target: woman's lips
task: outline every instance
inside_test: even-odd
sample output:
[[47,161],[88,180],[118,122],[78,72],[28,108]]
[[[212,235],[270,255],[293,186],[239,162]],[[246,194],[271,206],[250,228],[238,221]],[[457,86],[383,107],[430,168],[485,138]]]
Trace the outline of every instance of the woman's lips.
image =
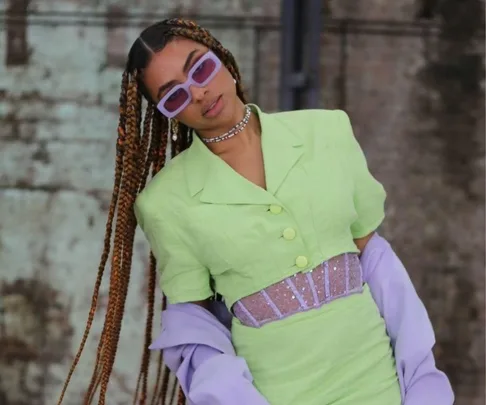
[[219,96],[209,107],[204,113],[203,116],[208,118],[212,118],[219,114],[220,111],[222,107],[222,96]]

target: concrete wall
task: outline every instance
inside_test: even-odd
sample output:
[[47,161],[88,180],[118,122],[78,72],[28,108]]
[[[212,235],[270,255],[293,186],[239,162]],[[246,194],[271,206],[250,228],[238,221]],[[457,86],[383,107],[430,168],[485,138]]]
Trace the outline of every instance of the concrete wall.
[[[15,12],[17,24],[0,25],[0,151],[0,405],[45,405],[54,403],[83,333],[100,254],[113,176],[114,146],[120,76],[127,48],[154,12],[207,15],[278,16],[278,1],[221,0],[115,2],[111,1],[7,0],[5,7]],[[388,218],[383,230],[399,252],[427,306],[438,335],[437,358],[450,375],[458,394],[458,404],[484,404],[484,74],[484,47],[482,42],[461,33],[484,23],[481,12],[469,14],[461,8],[454,10],[460,21],[455,41],[445,40],[457,26],[446,10],[436,17],[446,23],[426,41],[419,35],[396,36],[360,32],[347,34],[347,59],[342,70],[341,35],[329,32],[322,35],[322,57],[323,107],[343,107],[349,112],[373,170],[389,191]],[[249,22],[244,28],[227,28],[213,22],[208,25],[239,60],[251,97],[268,110],[277,109],[279,33],[268,23],[255,30]],[[108,403],[128,404],[138,371],[143,333],[147,248],[142,236],[138,235],[126,315]],[[416,1],[392,2],[343,0],[329,3],[332,17],[412,20],[417,12]],[[99,315],[65,404],[79,405],[90,373],[102,321]],[[26,25],[21,24],[26,7],[39,11],[65,11],[107,14],[102,19],[88,18],[89,25],[69,23],[66,19],[25,17]],[[134,16],[125,27],[108,29],[105,21],[121,15]],[[106,302],[106,285],[100,301]]]

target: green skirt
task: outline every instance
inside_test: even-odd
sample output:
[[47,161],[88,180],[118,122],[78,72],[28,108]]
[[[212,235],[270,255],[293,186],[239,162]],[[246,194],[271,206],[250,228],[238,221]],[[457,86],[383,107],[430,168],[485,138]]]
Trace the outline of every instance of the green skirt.
[[321,307],[255,328],[243,326],[238,320],[234,319],[232,329],[233,343],[239,356],[243,357],[247,362],[254,379],[254,384],[272,405],[401,405],[399,384],[389,337],[387,336],[384,322],[370,293],[369,288],[365,285],[364,292],[336,300]]

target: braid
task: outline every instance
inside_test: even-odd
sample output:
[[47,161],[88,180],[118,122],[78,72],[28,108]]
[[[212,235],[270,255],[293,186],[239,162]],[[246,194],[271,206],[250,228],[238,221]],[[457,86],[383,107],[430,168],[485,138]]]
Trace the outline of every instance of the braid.
[[177,405],[185,405],[186,401],[185,403],[185,397],[183,392],[181,388],[179,386],[179,392]]
[[114,243],[107,314],[105,318],[106,331],[105,340],[99,343],[103,345],[102,361],[101,389],[100,393],[99,404],[104,405],[107,388],[117,350],[129,279],[135,229],[135,220],[133,212],[133,202],[138,188],[137,177],[138,143],[140,135],[140,116],[141,100],[138,93],[136,76],[136,72],[130,77],[127,92],[126,127],[127,134],[123,164],[124,170],[119,198]]
[[157,138],[150,135],[153,124],[155,111],[155,106],[150,102],[146,109],[143,128],[143,134],[141,142],[141,150],[143,154],[139,156],[139,166],[144,168],[142,175],[141,180],[139,187],[138,192],[141,192],[145,186],[153,159],[155,145]]
[[[86,344],[98,304],[99,292],[107,262],[111,252],[111,267],[108,300],[103,327],[97,350],[93,372],[85,397],[84,404],[90,404],[99,390],[98,405],[104,405],[106,394],[118,347],[130,277],[135,233],[137,224],[134,212],[134,203],[137,196],[144,188],[150,176],[154,176],[165,166],[169,144],[172,158],[186,149],[192,144],[192,129],[174,119],[171,132],[178,136],[175,142],[168,132],[168,120],[156,108],[153,102],[149,99],[140,74],[149,58],[143,59],[147,49],[130,51],[128,66],[122,76],[119,104],[119,119],[117,131],[116,159],[113,191],[109,208],[104,243],[85,331],[59,398],[58,405],[62,403],[68,386]],[[171,37],[184,37],[205,45],[217,55],[237,82],[237,95],[246,104],[246,100],[238,67],[232,54],[207,30],[188,20],[170,19],[151,27],[165,44]],[[151,353],[148,347],[151,340],[153,324],[156,282],[156,259],[151,253],[147,291],[148,307],[142,357],[133,404],[145,405],[148,400],[148,387]],[[185,397],[177,381],[170,381],[170,370],[164,365],[162,351],[158,356],[156,382],[150,401],[150,405],[162,404],[171,399],[179,405],[185,405]],[[142,95],[149,101],[146,110],[142,118]],[[133,66],[133,60],[137,58],[146,62],[139,62],[142,66]],[[166,309],[167,299],[162,296],[162,309]],[[112,247],[113,222],[115,227]]]
[[141,404],[145,404],[147,396],[148,380],[148,374],[150,362],[150,352],[149,347],[152,337],[152,333],[154,310],[155,297],[156,279],[156,261],[152,253],[150,259],[150,268],[148,288],[148,308],[146,321],[146,325],[144,347],[140,371],[139,378],[142,378],[142,383],[140,401]]
[[[119,194],[123,169],[122,165],[124,149],[123,143],[125,139],[125,113],[127,101],[126,98],[126,91],[128,83],[128,74],[124,73],[122,77],[121,92],[119,101],[120,105],[120,117],[118,127],[118,137],[113,191],[109,209],[104,242],[104,247],[99,266],[96,280],[86,327],[78,350],[65,382],[57,404],[61,404],[68,386],[85,346],[91,328],[98,303],[99,292],[105,268],[111,248],[111,241],[112,227]],[[101,356],[102,343],[104,339],[107,323],[103,328],[102,335],[98,349],[92,381],[87,396],[92,388],[96,385],[95,381],[97,374]]]
[[[109,218],[107,228],[105,235],[105,245],[99,271],[98,277],[100,284],[110,250],[112,227],[116,205],[118,198],[123,167],[122,166],[124,148],[124,144],[126,137],[126,122],[127,92],[129,77],[128,73],[124,72],[122,76],[122,81],[119,102],[119,108],[120,114],[118,127],[117,152],[116,157],[114,190],[109,212]],[[95,370],[93,373],[87,393],[87,403],[91,404],[97,390],[101,381],[101,354],[103,347],[102,343],[105,339],[107,324],[105,322],[101,335],[95,362]],[[89,322],[85,332],[86,338],[91,326]],[[97,298],[99,289],[95,288],[95,295]],[[80,351],[81,352],[85,344],[82,344]],[[61,396],[59,403],[63,400]]]

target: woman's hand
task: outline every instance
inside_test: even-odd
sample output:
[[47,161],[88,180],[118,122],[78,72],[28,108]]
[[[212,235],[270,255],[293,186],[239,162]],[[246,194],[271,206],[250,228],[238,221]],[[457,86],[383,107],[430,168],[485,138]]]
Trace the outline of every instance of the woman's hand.
[[371,239],[375,232],[374,231],[364,237],[356,239],[354,239],[354,242],[358,248],[360,252],[360,254],[362,253],[370,239]]

